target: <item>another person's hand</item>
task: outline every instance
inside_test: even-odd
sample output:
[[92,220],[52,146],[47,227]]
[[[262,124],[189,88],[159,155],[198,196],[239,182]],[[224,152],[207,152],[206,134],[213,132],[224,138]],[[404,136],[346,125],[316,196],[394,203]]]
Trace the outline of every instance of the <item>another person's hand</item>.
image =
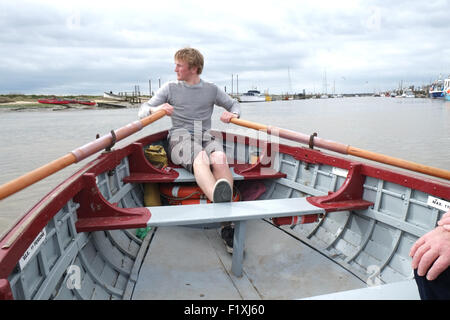
[[220,119],[221,121],[225,123],[229,123],[232,118],[236,118],[238,117],[235,113],[227,112],[229,111],[224,111],[221,116]]
[[426,273],[426,278],[431,281],[435,279],[450,266],[450,231],[446,230],[443,226],[438,226],[417,240],[410,250],[410,256],[413,257],[412,264],[412,268],[417,270],[417,274],[423,277]]
[[450,231],[450,210],[446,213],[445,213],[441,219],[441,220],[438,221],[438,225],[441,226],[447,230]]

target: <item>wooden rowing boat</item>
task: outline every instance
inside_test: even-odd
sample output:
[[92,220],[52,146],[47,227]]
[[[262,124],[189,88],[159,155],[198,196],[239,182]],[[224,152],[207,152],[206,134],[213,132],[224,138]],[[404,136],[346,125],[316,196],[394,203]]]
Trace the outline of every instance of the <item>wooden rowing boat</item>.
[[[163,169],[156,168],[145,157],[144,150],[150,145],[166,145],[167,130],[138,140],[122,148],[106,150],[50,192],[18,221],[0,240],[0,299],[295,299],[300,298],[419,299],[412,274],[409,250],[417,238],[434,228],[450,203],[450,184],[447,178],[438,178],[390,167],[366,163],[318,150],[314,143],[307,147],[282,144],[271,135],[252,137],[221,132],[215,134],[221,138],[230,163],[236,187],[241,193],[241,201],[230,203],[215,203],[180,206],[161,205],[147,206],[144,201],[146,184],[187,184],[195,181],[193,175],[181,167],[171,164]],[[234,251],[231,257],[225,250],[218,229],[223,221],[233,221],[235,225]],[[138,228],[150,229],[142,239],[135,235]]]

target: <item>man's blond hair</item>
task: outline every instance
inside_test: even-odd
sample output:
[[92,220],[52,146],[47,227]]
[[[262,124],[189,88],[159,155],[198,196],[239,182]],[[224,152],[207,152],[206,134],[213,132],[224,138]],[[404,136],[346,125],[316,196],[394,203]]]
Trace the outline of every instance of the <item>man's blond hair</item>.
[[191,48],[185,48],[178,50],[175,54],[174,58],[177,60],[182,61],[188,63],[189,68],[197,67],[197,74],[201,74],[204,64],[204,60],[203,56],[197,49]]

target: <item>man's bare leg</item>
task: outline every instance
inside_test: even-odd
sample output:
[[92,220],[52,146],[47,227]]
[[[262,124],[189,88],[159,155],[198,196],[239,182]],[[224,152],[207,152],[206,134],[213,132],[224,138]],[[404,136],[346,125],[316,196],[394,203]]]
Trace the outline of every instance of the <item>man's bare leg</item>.
[[[214,195],[214,190],[216,183],[221,179],[226,179],[231,187],[231,191],[233,184],[233,180],[231,172],[226,161],[226,155],[222,152],[213,152],[211,155],[211,161],[205,151],[201,151],[194,160],[193,167],[194,174],[196,181],[198,185],[203,191],[210,201],[213,201]],[[213,166],[213,170],[211,172],[211,165]]]
[[198,185],[203,191],[209,200],[210,198],[211,202],[213,198],[213,191],[216,180],[210,168],[210,163],[208,155],[205,151],[201,151],[194,160],[193,164],[193,168],[194,176]]
[[217,181],[218,180],[224,178],[230,183],[231,188],[233,188],[233,179],[231,171],[228,165],[228,164],[225,152],[218,151],[214,152],[210,155],[210,160],[213,168],[212,173]]
[[[216,182],[221,179],[226,179],[230,184],[232,191],[233,181],[232,175],[227,163],[225,154],[222,152],[213,152],[210,160],[206,152],[202,150],[194,160],[193,166],[194,170],[194,175],[198,185],[203,191],[210,201],[213,201],[214,195],[214,187]],[[227,252],[232,253],[233,251],[233,246],[234,228],[231,222],[221,222],[221,236],[224,242]],[[210,164],[214,168],[211,173]]]

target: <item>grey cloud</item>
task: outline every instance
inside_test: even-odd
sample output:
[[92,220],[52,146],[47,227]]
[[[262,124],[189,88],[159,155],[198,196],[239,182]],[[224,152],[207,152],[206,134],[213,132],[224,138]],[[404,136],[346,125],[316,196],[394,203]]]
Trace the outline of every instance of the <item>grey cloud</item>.
[[418,86],[438,75],[450,73],[449,51],[446,47],[449,30],[447,1],[385,1],[360,1],[358,6],[349,1],[328,9],[325,3],[311,5],[306,2],[281,2],[275,6],[264,3],[252,14],[246,15],[237,7],[206,8],[201,2],[194,2],[190,5],[178,2],[150,4],[143,9],[135,3],[119,5],[114,3],[103,8],[94,2],[83,5],[67,2],[59,6],[46,3],[20,1],[0,4],[0,93],[17,92],[31,93],[46,90],[61,90],[54,93],[100,93],[106,90],[131,90],[120,86],[147,85],[151,78],[155,87],[158,77],[165,81],[174,79],[173,54],[179,47],[190,46],[199,48],[206,57],[204,76],[222,86],[231,87],[231,74],[239,75],[241,91],[253,85],[273,91],[287,91],[289,67],[292,86],[295,91],[321,89],[323,73],[326,69],[329,84],[333,82],[350,92],[364,90],[373,84],[386,89],[396,85],[402,79]]

